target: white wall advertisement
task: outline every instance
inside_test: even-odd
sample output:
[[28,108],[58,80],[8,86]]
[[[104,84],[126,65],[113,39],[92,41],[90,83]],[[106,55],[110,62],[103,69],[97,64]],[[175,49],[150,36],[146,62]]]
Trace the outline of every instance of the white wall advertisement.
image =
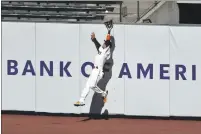
[[170,58],[171,68],[170,73],[171,71],[170,88],[170,114],[176,116],[201,116],[201,59],[200,61],[201,53],[201,39],[199,35],[200,35],[201,31],[201,27],[190,27],[192,28],[184,27],[171,27],[170,30]]
[[90,37],[91,32],[95,32],[97,40],[102,44],[107,34],[107,30],[103,24],[71,24],[49,23],[28,23],[2,22],[2,110],[9,110],[30,111],[56,113],[75,113],[73,114],[87,113],[102,114],[106,112],[111,115],[119,114],[141,116],[188,116],[201,117],[201,60],[198,59],[201,57],[201,37],[201,27],[173,26],[119,25],[115,25],[111,33],[113,42],[112,46],[112,56],[108,62],[109,70],[98,84],[101,89],[107,89],[109,93],[108,96],[108,101],[104,104],[100,95],[91,90],[85,101],[86,106],[80,107],[75,107],[74,103],[78,100],[91,72],[95,56],[97,52],[96,48]]

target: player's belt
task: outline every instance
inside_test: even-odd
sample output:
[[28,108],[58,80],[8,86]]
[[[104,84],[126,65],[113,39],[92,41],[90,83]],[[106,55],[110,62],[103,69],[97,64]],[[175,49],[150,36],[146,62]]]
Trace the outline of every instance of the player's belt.
[[97,69],[98,69],[98,66],[93,67]]

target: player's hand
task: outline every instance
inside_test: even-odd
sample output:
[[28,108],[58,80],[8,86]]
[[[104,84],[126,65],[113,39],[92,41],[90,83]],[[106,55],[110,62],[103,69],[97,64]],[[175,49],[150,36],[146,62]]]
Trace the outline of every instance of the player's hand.
[[94,39],[95,38],[95,34],[96,33],[92,32],[91,37],[91,39]]

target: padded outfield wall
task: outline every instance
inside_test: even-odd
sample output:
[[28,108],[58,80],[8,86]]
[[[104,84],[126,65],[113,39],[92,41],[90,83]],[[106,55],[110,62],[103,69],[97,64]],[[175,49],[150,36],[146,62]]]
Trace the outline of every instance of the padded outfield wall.
[[103,24],[73,24],[51,23],[2,22],[2,110],[32,111],[54,113],[73,113],[77,114],[84,113],[103,113],[106,109],[111,115],[118,114],[144,116],[188,116],[201,117],[201,37],[201,27],[175,26],[132,25],[115,25],[112,34],[114,38],[113,43],[114,49],[112,59],[111,58],[108,65],[111,70],[105,74],[104,79],[99,83],[102,88],[106,87],[109,90],[108,101],[102,108],[100,97],[91,91],[86,101],[86,106],[79,108],[73,106],[74,102],[78,100],[82,90],[92,69],[94,57],[97,52],[95,47],[90,38],[91,31],[95,32],[99,42],[103,42],[107,30]]

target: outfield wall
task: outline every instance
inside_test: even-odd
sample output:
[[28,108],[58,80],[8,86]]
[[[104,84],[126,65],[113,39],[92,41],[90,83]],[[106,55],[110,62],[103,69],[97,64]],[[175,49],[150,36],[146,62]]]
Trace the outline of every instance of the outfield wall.
[[95,47],[90,38],[91,31],[94,31],[99,42],[103,42],[107,31],[104,25],[100,24],[71,24],[49,23],[30,23],[8,22],[2,22],[2,110],[8,110],[31,111],[55,113],[73,113],[77,114],[84,113],[102,113],[107,110],[111,115],[118,114],[144,116],[188,116],[201,117],[201,37],[201,27],[173,26],[127,25],[115,25],[112,34],[114,36],[113,45],[114,46],[113,59],[109,59],[111,71],[107,72],[104,78],[98,85],[102,88],[106,87],[109,90],[108,101],[103,108],[101,98],[92,91],[91,91],[86,101],[86,106],[79,108],[72,105],[78,100],[82,90],[91,71],[94,57],[97,52]]

